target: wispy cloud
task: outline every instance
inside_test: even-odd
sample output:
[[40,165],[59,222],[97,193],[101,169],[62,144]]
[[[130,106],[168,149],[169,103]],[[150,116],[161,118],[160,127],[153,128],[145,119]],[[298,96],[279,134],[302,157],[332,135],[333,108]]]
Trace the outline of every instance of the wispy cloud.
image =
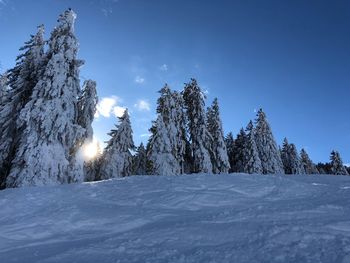
[[146,134],[142,134],[139,136],[143,138],[144,137],[149,137],[152,135],[149,133],[144,133]]
[[[116,4],[120,1],[117,0],[100,0],[100,4],[101,8],[100,9],[102,13],[105,17],[110,17],[108,16],[112,15],[114,9]],[[92,4],[94,4],[94,1],[89,2]]]
[[7,1],[3,0],[0,0],[0,11],[3,11],[3,8],[4,10],[7,5]]
[[138,100],[138,102],[133,106],[136,108],[140,111],[150,111],[150,105],[148,101],[144,100]]
[[168,65],[166,64],[161,65],[159,68],[161,71],[168,71]]
[[115,96],[110,96],[112,97],[105,97],[101,99],[97,106],[97,110],[95,116],[95,118],[99,118],[101,116],[108,118],[113,114],[118,117],[122,116],[125,110],[125,107],[122,107],[118,105],[117,104],[121,102],[121,99],[119,97]]
[[113,9],[111,8],[101,8],[101,11],[105,17],[106,17],[110,16],[113,12]]
[[131,73],[141,75],[139,74],[143,74],[145,71],[145,67],[143,65],[143,59],[138,55],[134,55],[130,57],[130,60],[127,66],[128,66],[127,68]]
[[131,55],[129,62],[125,64],[125,73],[131,78],[133,82],[140,85],[146,82],[147,70],[145,66],[144,67],[144,62],[142,58],[140,56],[136,55],[132,56]]
[[145,82],[145,79],[144,78],[140,76],[136,76],[134,81],[138,84],[141,84]]

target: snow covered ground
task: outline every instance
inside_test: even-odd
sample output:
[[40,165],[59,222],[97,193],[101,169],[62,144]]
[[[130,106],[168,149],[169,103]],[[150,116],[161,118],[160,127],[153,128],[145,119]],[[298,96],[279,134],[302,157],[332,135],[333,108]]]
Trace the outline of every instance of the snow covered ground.
[[350,262],[350,177],[342,176],[273,176],[233,174],[231,175],[193,175],[173,177],[140,176],[101,182],[58,186],[15,189],[8,189],[0,192],[0,263],[17,262],[176,262]]

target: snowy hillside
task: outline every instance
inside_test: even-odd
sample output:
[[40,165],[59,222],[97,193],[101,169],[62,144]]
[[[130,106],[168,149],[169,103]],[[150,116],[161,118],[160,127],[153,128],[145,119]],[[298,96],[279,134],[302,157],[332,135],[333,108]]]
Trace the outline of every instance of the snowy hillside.
[[0,262],[136,262],[350,262],[350,177],[340,176],[284,176],[238,175],[199,175],[168,177],[144,176],[90,183],[45,187],[9,189],[0,192]]

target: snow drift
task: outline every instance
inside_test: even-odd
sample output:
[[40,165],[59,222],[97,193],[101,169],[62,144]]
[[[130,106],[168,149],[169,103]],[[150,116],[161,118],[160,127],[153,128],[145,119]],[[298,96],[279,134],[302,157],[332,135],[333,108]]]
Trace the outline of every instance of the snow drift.
[[230,175],[196,175],[167,177],[163,176],[138,176],[99,182],[45,187],[9,189],[0,192],[0,261],[5,263],[14,262],[191,262],[350,262],[350,177],[336,176],[273,176],[232,174]]

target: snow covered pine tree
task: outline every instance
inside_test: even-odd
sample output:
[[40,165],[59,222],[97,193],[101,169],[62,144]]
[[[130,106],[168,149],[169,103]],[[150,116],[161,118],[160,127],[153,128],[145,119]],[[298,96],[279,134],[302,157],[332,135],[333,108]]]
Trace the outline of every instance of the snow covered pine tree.
[[306,174],[319,174],[319,172],[315,164],[312,162],[307,153],[305,150],[306,149],[301,149],[300,153],[301,163],[303,167]]
[[[0,188],[4,188],[6,185],[6,179],[11,169],[13,159],[17,149],[21,135],[25,127],[23,122],[18,120],[21,111],[30,99],[34,88],[40,78],[45,61],[44,48],[44,28],[42,24],[38,29],[37,35],[32,35],[30,40],[26,42],[24,46],[19,49],[25,53],[18,56],[17,59],[16,66],[7,72],[6,76],[4,74],[3,81],[5,86],[6,84],[6,91],[1,98],[0,111]],[[5,76],[6,78],[6,82],[4,82]]]
[[20,136],[18,146],[10,173],[7,179],[7,187],[13,187],[78,182],[83,181],[83,166],[82,161],[77,160],[75,155],[71,154],[76,149],[76,145],[81,142],[86,130],[78,124],[77,111],[78,97],[80,93],[79,76],[79,68],[84,62],[77,59],[78,44],[74,32],[75,13],[70,9],[59,16],[58,25],[51,34],[48,51],[46,55],[47,61],[38,82],[35,86],[30,100],[21,111],[18,122],[23,124],[24,129]]
[[149,140],[147,151],[147,155],[150,162],[150,168],[148,168],[150,173],[156,175],[177,175],[180,169],[179,164],[173,154],[170,140],[168,135],[168,131],[164,124],[163,117],[159,113],[157,119],[153,124],[150,130],[152,134]]
[[[82,92],[78,100],[78,124],[85,129],[85,133],[81,141],[78,141],[75,148],[74,155],[84,144],[87,145],[93,143],[93,133],[92,124],[96,110],[98,99],[96,89],[96,81],[91,80],[84,81]],[[91,181],[96,180],[98,165],[99,157],[98,155],[90,159],[84,161],[84,180]]]
[[208,130],[211,135],[212,139],[211,143],[210,150],[212,157],[212,161],[213,171],[215,174],[224,173],[228,173],[230,169],[230,165],[228,157],[227,150],[224,138],[223,131],[222,122],[220,116],[219,107],[217,98],[215,98],[213,102],[211,107],[208,108],[207,115],[207,126]]
[[190,139],[193,161],[193,173],[213,173],[213,168],[211,163],[210,152],[210,143],[212,139],[206,125],[206,120],[205,101],[204,103],[205,96],[198,85],[196,79],[191,79],[190,83],[186,84],[183,91],[183,95],[188,121],[188,128],[190,135]]
[[111,138],[108,142],[106,147],[101,158],[100,177],[102,179],[107,179],[111,178],[120,177],[130,176],[132,173],[132,157],[131,150],[134,150],[135,148],[132,136],[132,130],[128,110],[126,109],[122,117],[119,117],[119,125],[116,126],[117,129],[111,131],[109,134]]
[[331,164],[330,162],[331,168],[331,170],[332,174],[337,175],[348,175],[348,173],[345,167],[338,151],[334,151],[334,149],[331,153],[331,158],[330,156]]
[[233,154],[235,143],[232,132],[229,132],[225,138],[225,142],[230,165],[230,169],[229,171],[230,173],[233,172],[233,168],[234,164]]
[[305,171],[302,165],[301,160],[296,147],[295,144],[291,143],[290,146],[290,150],[291,170],[293,173],[294,174],[305,174]]
[[295,145],[293,144],[289,144],[287,138],[285,138],[283,144],[281,157],[284,166],[285,174],[305,174],[305,172],[304,168],[302,164]]
[[245,172],[244,171],[244,150],[246,142],[246,134],[243,128],[241,128],[239,133],[238,133],[234,142],[234,146],[232,156],[232,162],[233,164],[231,168],[232,170],[232,172],[239,173]]
[[133,158],[133,170],[132,174],[135,175],[146,175],[147,173],[147,155],[146,150],[142,142],[139,146],[140,147],[137,147],[135,156]]
[[188,136],[186,128],[186,124],[187,120],[186,115],[184,108],[184,102],[182,94],[174,90],[172,93],[174,104],[173,110],[174,122],[176,130],[175,143],[173,143],[173,147],[175,147],[175,158],[179,161],[180,167],[180,172],[181,174],[185,173],[189,173],[191,171],[192,163],[192,159],[190,147],[190,143],[188,139]]
[[[93,137],[93,130],[91,126],[96,112],[96,108],[98,101],[97,93],[96,88],[96,82],[92,80],[86,80],[84,82],[81,94],[78,100],[78,124],[85,129],[85,133],[83,139],[86,140],[91,141]],[[84,142],[83,140],[80,144],[80,147]]]
[[257,114],[255,133],[255,136],[260,159],[262,164],[263,172],[265,174],[284,174],[283,164],[281,158],[280,153],[274,138],[269,124],[266,118],[266,116],[262,109],[260,109]]
[[247,126],[246,131],[246,137],[243,152],[244,173],[255,174],[261,174],[262,172],[262,165],[259,156],[258,150],[256,145],[255,136],[255,132],[254,128],[253,123],[254,122],[250,121]]
[[167,131],[168,136],[170,143],[171,151],[175,158],[178,163],[173,167],[179,167],[175,174],[183,174],[185,169],[186,143],[187,145],[185,114],[183,108],[183,100],[180,94],[174,91],[174,92],[170,90],[169,86],[166,83],[165,86],[159,91],[160,95],[159,99],[157,101],[157,113],[163,118],[163,122]]

